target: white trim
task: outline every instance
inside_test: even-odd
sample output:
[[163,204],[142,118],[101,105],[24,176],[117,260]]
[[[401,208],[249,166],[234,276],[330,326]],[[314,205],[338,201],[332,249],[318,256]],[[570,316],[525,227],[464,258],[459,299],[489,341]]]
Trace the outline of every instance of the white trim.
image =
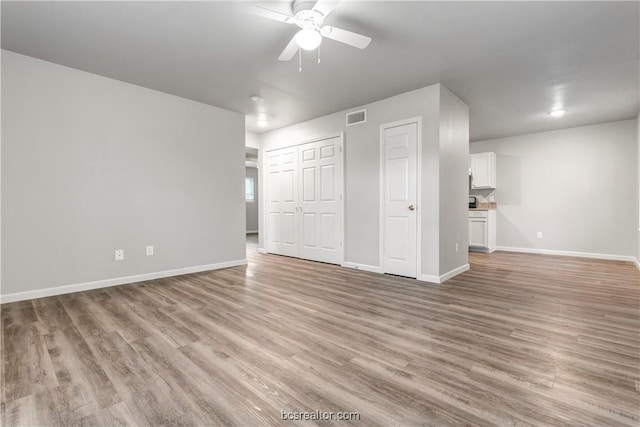
[[425,274],[420,276],[419,280],[432,283],[440,284],[450,279],[451,278],[467,271],[471,268],[469,264],[465,264],[439,276],[429,275]]
[[395,127],[416,123],[417,127],[416,178],[416,190],[417,194],[416,207],[417,212],[416,217],[416,278],[422,278],[422,260],[421,256],[422,240],[422,232],[421,228],[422,218],[422,190],[421,186],[422,178],[422,116],[419,116],[384,124],[379,125],[379,153],[380,157],[379,176],[379,261],[381,273],[384,273],[384,220],[385,208],[384,199],[384,130]]
[[634,262],[638,270],[640,270],[640,260],[639,260],[636,258],[634,258]]
[[13,293],[0,296],[1,304],[65,294],[127,284],[156,279],[208,271],[243,265],[247,265],[247,260],[243,259],[217,263],[176,269],[157,272],[134,275],[70,285],[60,286],[29,291]]
[[246,234],[256,234],[260,231],[256,230],[248,230],[247,229]]
[[264,248],[258,248],[257,251],[258,253],[263,254],[268,254],[268,251]]
[[470,269],[470,265],[469,264],[465,264],[450,271],[444,274],[440,275],[440,283],[442,283],[448,280],[453,277],[463,273],[469,270]]
[[343,262],[341,265],[342,267],[355,269],[376,273],[383,274],[382,267],[350,262]]
[[424,274],[422,274],[419,280],[421,281],[438,284],[441,283],[440,280],[439,276]]
[[621,261],[627,261],[636,263],[638,262],[635,257],[622,255],[608,254],[592,253],[568,251],[530,248],[523,248],[513,247],[497,246],[495,250],[499,251],[514,252],[549,255],[564,256],[588,258]]

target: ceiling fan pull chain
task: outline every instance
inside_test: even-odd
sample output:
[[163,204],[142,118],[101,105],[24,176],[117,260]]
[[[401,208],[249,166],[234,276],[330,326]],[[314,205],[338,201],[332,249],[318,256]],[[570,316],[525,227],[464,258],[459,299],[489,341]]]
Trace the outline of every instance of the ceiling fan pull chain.
[[301,52],[301,51],[300,47],[298,50],[299,54],[299,72],[303,71],[302,70]]

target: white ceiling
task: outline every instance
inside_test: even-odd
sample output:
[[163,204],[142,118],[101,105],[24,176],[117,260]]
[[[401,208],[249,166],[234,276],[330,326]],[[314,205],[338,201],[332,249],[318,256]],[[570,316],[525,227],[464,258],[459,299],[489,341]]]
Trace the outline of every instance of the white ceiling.
[[[371,36],[374,40],[366,50],[359,50],[325,39],[321,47],[321,64],[316,64],[315,53],[303,54],[303,73],[298,72],[297,61],[280,62],[276,59],[297,28],[244,13],[242,2],[1,2],[2,48],[247,114],[247,130],[259,133],[440,82],[471,106],[471,141],[635,117],[639,109],[639,2],[416,2],[342,1],[327,19],[325,23]],[[248,98],[254,94],[260,95],[271,122],[267,129],[255,127],[256,107]],[[557,120],[546,114],[556,103],[566,107],[569,113]],[[290,2],[260,3],[263,7],[289,12]]]

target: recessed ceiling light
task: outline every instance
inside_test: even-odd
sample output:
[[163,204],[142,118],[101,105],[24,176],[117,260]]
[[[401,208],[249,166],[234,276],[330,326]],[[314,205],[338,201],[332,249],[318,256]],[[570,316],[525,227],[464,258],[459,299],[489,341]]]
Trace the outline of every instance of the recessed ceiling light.
[[557,109],[549,112],[548,114],[552,117],[558,118],[563,116],[566,112],[568,110],[564,109]]
[[260,97],[256,95],[252,95],[254,96],[250,96],[250,100],[255,103],[259,102],[261,101],[261,97]]
[[268,126],[268,121],[265,119],[258,119],[257,122],[256,122],[259,127],[264,127]]

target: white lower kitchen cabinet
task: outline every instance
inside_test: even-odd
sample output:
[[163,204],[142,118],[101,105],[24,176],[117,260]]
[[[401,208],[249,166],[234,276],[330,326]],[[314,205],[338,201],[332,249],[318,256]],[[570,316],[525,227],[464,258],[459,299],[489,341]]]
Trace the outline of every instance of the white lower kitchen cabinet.
[[496,250],[496,210],[469,210],[469,250],[491,253]]

